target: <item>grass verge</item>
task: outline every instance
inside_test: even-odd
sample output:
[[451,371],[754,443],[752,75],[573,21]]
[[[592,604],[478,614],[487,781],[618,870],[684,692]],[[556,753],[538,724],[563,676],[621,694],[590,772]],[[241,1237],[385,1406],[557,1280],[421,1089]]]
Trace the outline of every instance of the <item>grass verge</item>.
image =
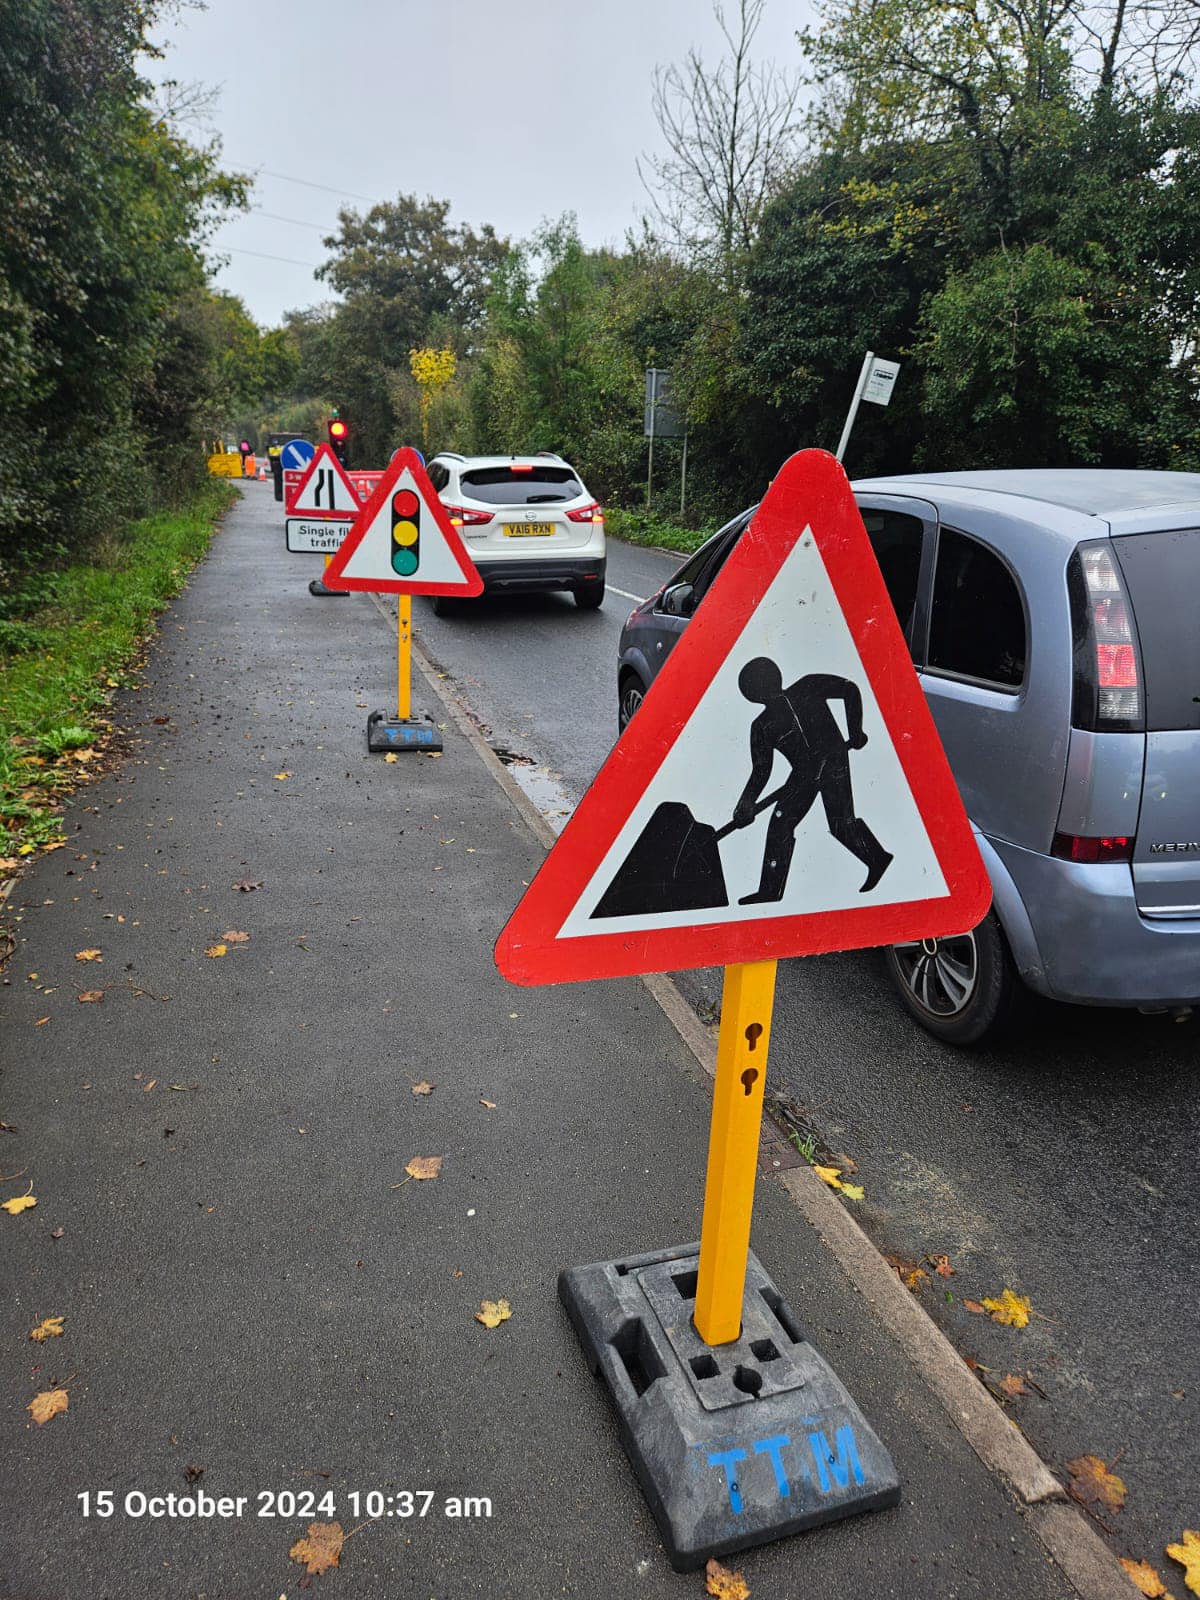
[[93,553],[93,560],[38,576],[24,591],[5,596],[5,616],[0,619],[0,879],[15,870],[23,857],[62,846],[60,801],[83,779],[110,727],[106,713],[112,691],[121,686],[156,613],[179,591],[193,566],[205,553],[218,518],[237,496],[228,483],[208,481],[187,507],[136,521]]
[[606,507],[604,512],[606,531],[611,537],[626,543],[688,554],[696,550],[720,525],[714,521],[695,528],[686,527],[657,513]]

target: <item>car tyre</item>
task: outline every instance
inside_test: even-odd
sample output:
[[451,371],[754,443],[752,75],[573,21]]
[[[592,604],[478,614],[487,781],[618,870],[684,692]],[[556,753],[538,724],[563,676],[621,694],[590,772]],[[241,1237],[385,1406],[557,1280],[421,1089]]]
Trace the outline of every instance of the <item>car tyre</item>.
[[452,597],[445,595],[436,595],[432,598],[432,609],[435,616],[443,618],[456,614],[456,602]]
[[577,587],[573,591],[574,599],[578,608],[582,610],[596,610],[600,608],[605,597],[605,584],[601,584]]
[[623,732],[642,703],[646,693],[646,687],[636,673],[628,672],[620,680],[618,707],[618,731]]
[[902,1005],[930,1034],[946,1043],[964,1048],[991,1044],[1012,1029],[1019,1020],[1027,993],[1017,972],[1002,929],[992,910],[970,933],[939,940],[915,941],[889,947],[885,952],[885,965]]

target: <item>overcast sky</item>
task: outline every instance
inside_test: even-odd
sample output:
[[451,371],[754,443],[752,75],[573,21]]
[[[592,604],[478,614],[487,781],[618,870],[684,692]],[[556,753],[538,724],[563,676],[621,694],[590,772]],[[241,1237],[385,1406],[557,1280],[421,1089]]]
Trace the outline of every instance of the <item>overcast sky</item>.
[[[512,238],[526,236],[544,219],[573,209],[586,244],[619,243],[648,205],[634,162],[659,142],[650,104],[653,65],[680,59],[693,43],[715,64],[723,46],[708,0],[375,0],[264,0],[250,9],[240,0],[208,0],[207,10],[183,10],[156,32],[168,53],[148,74],[218,87],[210,128],[221,135],[226,166],[258,173],[250,212],[222,227],[215,248],[228,254],[217,282],[241,296],[260,323],[275,324],[286,309],[314,304],[328,293],[312,275],[342,202],[360,208],[405,191],[450,200],[453,221],[491,224]],[[800,63],[795,30],[812,19],[810,0],[768,0],[755,54],[790,68]]]

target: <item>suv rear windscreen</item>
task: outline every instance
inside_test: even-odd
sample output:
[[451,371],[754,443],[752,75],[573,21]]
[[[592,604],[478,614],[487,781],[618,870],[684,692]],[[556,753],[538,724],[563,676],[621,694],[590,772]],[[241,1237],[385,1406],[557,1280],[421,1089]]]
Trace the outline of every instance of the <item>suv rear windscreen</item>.
[[1145,676],[1146,723],[1147,731],[1200,730],[1200,529],[1115,537],[1113,543],[1131,597]]
[[504,466],[475,469],[462,473],[461,484],[464,495],[488,505],[504,506],[546,504],[569,501],[580,497],[584,491],[581,483],[570,468],[539,465],[529,470]]

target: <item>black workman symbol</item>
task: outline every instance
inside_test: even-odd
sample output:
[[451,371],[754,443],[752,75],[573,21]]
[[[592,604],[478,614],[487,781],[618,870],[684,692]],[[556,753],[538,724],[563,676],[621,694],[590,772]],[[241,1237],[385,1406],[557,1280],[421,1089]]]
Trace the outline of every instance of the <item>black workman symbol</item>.
[[[769,781],[777,753],[791,766],[791,773],[774,797],[758,891],[741,897],[742,905],[778,902],[783,898],[794,850],[796,830],[820,796],[830,834],[868,869],[860,893],[873,890],[894,858],[855,813],[849,751],[862,749],[868,741],[862,725],[862,695],[853,681],[831,674],[808,674],[784,689],[781,671],[773,660],[758,656],[743,667],[737,682],[744,698],[763,707],[750,728],[751,774],[732,817],[735,827],[746,827],[757,814],[759,797]],[[844,738],[829,701],[842,701],[849,737]]]

